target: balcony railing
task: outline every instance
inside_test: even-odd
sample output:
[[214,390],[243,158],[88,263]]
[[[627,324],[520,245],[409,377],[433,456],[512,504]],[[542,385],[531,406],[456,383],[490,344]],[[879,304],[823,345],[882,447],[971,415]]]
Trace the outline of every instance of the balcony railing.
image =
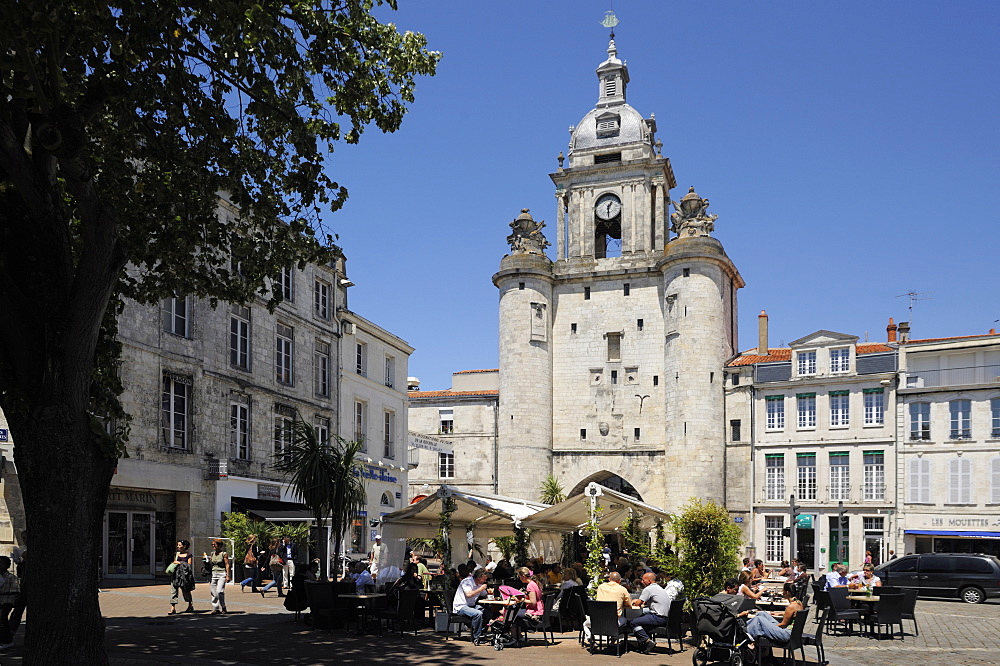
[[949,440],[967,440],[972,438],[971,429],[950,429]]
[[905,388],[926,388],[1000,383],[1000,365],[985,365],[960,368],[933,370],[913,371],[907,372],[904,384]]
[[909,437],[910,441],[928,441],[931,439],[930,432],[929,428],[921,431],[911,430]]

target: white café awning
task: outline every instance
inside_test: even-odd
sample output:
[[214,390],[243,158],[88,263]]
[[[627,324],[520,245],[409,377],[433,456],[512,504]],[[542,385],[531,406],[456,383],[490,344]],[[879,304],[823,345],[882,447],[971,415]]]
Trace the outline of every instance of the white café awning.
[[668,520],[671,516],[665,510],[592,482],[584,490],[583,494],[573,496],[562,502],[539,511],[521,522],[521,526],[526,528],[565,532],[578,530],[584,526],[590,518],[591,496],[595,492],[597,506],[603,508],[599,519],[601,532],[612,532],[622,527],[631,512],[640,518],[640,526],[644,529],[652,529],[657,519]]
[[453,486],[443,485],[434,493],[415,503],[386,515],[381,518],[384,533],[403,538],[429,538],[436,535],[440,524],[440,516],[443,500],[449,497],[456,501],[456,510],[451,516],[452,531],[463,535],[471,525],[476,537],[486,537],[511,535],[516,524],[550,506],[542,503],[463,490]]

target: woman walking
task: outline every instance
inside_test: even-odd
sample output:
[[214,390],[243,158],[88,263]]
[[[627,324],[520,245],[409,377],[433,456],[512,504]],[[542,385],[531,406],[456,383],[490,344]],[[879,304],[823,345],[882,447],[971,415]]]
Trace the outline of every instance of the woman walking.
[[260,590],[262,598],[268,590],[277,585],[278,589],[278,597],[285,597],[282,585],[282,579],[284,571],[284,561],[281,554],[280,543],[278,538],[272,538],[268,549],[266,555],[272,574],[272,581]]
[[192,555],[189,551],[190,543],[186,540],[179,540],[177,544],[177,549],[173,563],[174,567],[171,576],[171,584],[172,592],[170,600],[171,609],[168,614],[177,614],[176,608],[181,594],[188,605],[187,609],[183,612],[194,612],[192,594],[195,584],[195,580],[191,565]]
[[251,534],[246,538],[247,550],[244,559],[244,574],[248,577],[240,582],[241,590],[249,583],[252,589],[252,593],[258,593],[258,587],[262,584],[263,570],[262,565],[264,565],[266,560],[266,551],[257,544],[257,535]]
[[220,539],[212,539],[213,552],[212,556],[202,555],[210,565],[211,575],[210,593],[213,610],[212,615],[227,614],[225,602],[225,584],[231,581],[231,566],[230,559],[225,549],[224,542]]

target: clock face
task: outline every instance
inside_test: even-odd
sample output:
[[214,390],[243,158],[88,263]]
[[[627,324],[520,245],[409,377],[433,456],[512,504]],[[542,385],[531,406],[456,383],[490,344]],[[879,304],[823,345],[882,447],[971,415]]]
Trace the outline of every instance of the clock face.
[[618,217],[621,211],[621,203],[618,197],[612,194],[605,194],[598,199],[595,205],[595,213],[598,218],[604,220],[610,220]]

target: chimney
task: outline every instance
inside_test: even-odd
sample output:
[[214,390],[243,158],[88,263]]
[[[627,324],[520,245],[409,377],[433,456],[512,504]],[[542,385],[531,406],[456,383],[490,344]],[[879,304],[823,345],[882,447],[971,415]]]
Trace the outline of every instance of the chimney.
[[996,335],[996,330],[995,328],[991,328],[989,332],[989,335]]
[[910,327],[909,322],[901,322],[898,326],[899,336],[899,340],[901,343],[905,343],[909,341],[910,337]]
[[887,334],[887,341],[891,343],[897,341],[897,327],[892,317],[890,317],[889,322],[886,328]]
[[759,338],[757,354],[763,356],[767,356],[769,352],[768,347],[768,316],[763,309],[758,317],[758,334]]

